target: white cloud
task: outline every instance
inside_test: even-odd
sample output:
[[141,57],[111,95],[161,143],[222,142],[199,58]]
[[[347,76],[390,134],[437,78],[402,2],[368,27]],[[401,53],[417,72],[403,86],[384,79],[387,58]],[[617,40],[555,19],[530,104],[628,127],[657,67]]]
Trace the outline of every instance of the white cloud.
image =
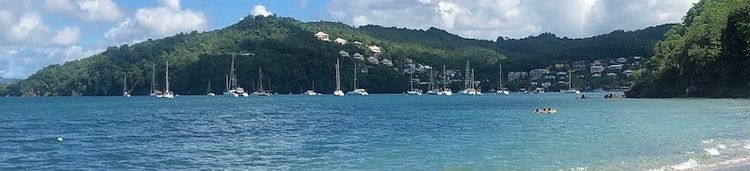
[[401,0],[397,1],[367,0],[350,1],[346,0],[331,0],[328,9],[329,14],[333,19],[356,25],[373,24],[413,28],[419,28],[438,27],[466,37],[478,38],[494,40],[498,36],[502,36],[519,38],[546,32],[551,32],[561,36],[576,37],[586,37],[609,32],[616,29],[632,30],[660,24],[678,22],[696,0],[634,0],[630,1],[612,0],[573,0],[559,1],[537,0],[476,0],[472,1],[452,0]]
[[251,15],[256,16],[264,16],[264,17],[272,15],[273,14],[269,11],[268,11],[266,7],[262,5],[255,5],[252,10],[251,13]]
[[0,77],[13,78],[25,78],[43,67],[54,64],[59,64],[68,61],[74,60],[93,55],[102,51],[102,49],[88,49],[78,46],[56,47],[27,47],[5,46],[0,46]]
[[14,14],[13,12],[9,12],[5,13],[0,11],[0,30],[7,30],[4,32],[0,33],[0,46],[40,46],[63,45],[70,45],[78,42],[80,35],[80,30],[76,27],[63,27],[59,30],[54,30],[48,27],[44,22],[42,18],[39,14],[33,13]]
[[10,26],[9,32],[6,32],[7,36],[13,41],[21,41],[30,39],[31,36],[36,35],[32,32],[43,32],[49,29],[42,23],[40,15],[33,13],[26,14],[19,19],[18,22]]
[[[63,62],[88,56],[101,51],[100,48],[91,49],[76,45],[79,41],[82,31],[77,27],[65,26],[65,21],[57,23],[52,27],[46,23],[50,13],[38,8],[43,5],[47,5],[45,1],[8,1],[0,0],[0,40],[0,77],[24,78],[43,67],[52,64],[58,64]],[[62,2],[61,9],[66,8]],[[49,3],[55,4],[51,0]]]
[[56,44],[63,45],[70,45],[78,42],[78,40],[80,36],[80,29],[76,27],[64,27],[56,33],[54,37],[52,37],[52,42]]
[[107,41],[112,44],[127,43],[131,43],[144,40],[150,38],[159,38],[172,35],[181,32],[187,32],[195,30],[202,30],[206,28],[207,18],[202,12],[194,11],[190,9],[181,9],[179,0],[162,0],[159,7],[151,8],[143,8],[137,9],[135,15],[122,21],[115,27],[108,30],[104,35]]
[[44,3],[44,8],[50,11],[64,13],[83,20],[88,21],[116,21],[122,17],[122,12],[116,4],[110,0],[46,0]]

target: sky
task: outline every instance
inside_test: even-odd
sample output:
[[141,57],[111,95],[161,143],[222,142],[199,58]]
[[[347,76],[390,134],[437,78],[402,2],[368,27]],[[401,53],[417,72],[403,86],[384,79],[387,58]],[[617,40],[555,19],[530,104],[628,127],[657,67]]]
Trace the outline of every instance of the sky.
[[220,0],[216,1],[202,0],[0,0],[0,77],[11,78],[25,78],[46,66],[83,58],[99,53],[108,47],[136,43],[144,40],[163,38],[182,32],[215,30],[228,26],[249,15],[275,15],[295,18],[304,21],[338,21],[354,26],[371,24],[419,29],[440,28],[463,37],[491,40],[495,40],[498,36],[514,38],[521,38],[548,32],[561,36],[575,38],[588,37],[618,30],[634,30],[666,23],[678,23],[696,0],[480,0]]

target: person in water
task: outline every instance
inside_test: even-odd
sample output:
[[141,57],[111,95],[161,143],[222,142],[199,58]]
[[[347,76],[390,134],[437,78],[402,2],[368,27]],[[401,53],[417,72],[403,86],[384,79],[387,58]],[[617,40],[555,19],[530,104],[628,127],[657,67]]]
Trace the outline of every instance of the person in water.
[[586,96],[583,94],[582,93],[581,99],[586,99]]

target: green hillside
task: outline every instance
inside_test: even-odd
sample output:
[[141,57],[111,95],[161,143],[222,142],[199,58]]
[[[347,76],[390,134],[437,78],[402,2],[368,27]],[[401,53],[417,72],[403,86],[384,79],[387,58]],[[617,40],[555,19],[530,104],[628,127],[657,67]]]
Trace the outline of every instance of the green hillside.
[[750,6],[747,0],[702,0],[690,9],[682,24],[674,26],[667,34],[665,39],[657,44],[654,48],[655,54],[647,64],[647,68],[638,72],[639,80],[632,89],[626,93],[628,97],[750,97],[750,57],[748,53],[750,48]]
[[[401,93],[407,86],[407,79],[401,66],[411,59],[420,64],[438,67],[444,64],[449,68],[462,69],[465,61],[470,61],[476,70],[477,80],[497,80],[498,62],[503,62],[505,71],[527,71],[536,67],[547,66],[553,62],[583,59],[592,59],[596,57],[650,56],[651,48],[655,41],[661,38],[668,26],[660,26],[632,32],[616,31],[609,34],[583,39],[573,39],[561,38],[548,34],[516,40],[502,40],[498,42],[462,38],[439,29],[419,30],[373,26],[352,27],[341,23],[325,22],[303,22],[290,18],[271,16],[267,17],[248,17],[237,23],[222,29],[200,33],[184,33],[158,40],[150,40],[135,44],[109,48],[100,54],[59,65],[48,66],[18,83],[7,85],[0,92],[12,95],[39,96],[98,95],[121,95],[123,77],[127,77],[129,88],[133,94],[147,94],[150,86],[151,64],[157,65],[157,83],[163,84],[164,63],[169,60],[171,89],[178,94],[204,94],[209,80],[213,82],[213,92],[223,92],[225,76],[228,72],[232,54],[252,53],[252,56],[237,56],[236,62],[239,84],[247,89],[251,89],[257,85],[258,68],[263,67],[265,86],[278,93],[297,92],[309,88],[314,80],[319,91],[328,93],[333,89],[334,77],[334,64],[337,57],[342,60],[342,81],[346,89],[350,88],[354,62],[360,62],[359,85],[375,93]],[[393,67],[359,61],[339,54],[342,50],[352,54],[359,53],[367,57],[374,55],[369,49],[370,44],[382,47],[384,52],[378,55],[379,60],[388,59],[393,61]],[[320,41],[314,35],[318,32],[326,32],[332,41]],[[347,39],[348,43],[341,45],[331,42],[337,38]],[[452,86],[457,89],[463,84],[455,82]],[[358,45],[354,41],[363,43]]]

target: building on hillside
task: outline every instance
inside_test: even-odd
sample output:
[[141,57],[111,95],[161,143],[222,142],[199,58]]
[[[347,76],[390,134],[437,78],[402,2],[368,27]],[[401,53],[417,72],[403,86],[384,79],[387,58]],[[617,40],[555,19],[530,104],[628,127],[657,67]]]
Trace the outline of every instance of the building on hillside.
[[569,73],[562,71],[558,72],[557,71],[556,75],[561,76],[565,76]]
[[611,77],[615,77],[618,75],[615,73],[609,73],[607,74],[606,75],[606,76]]
[[573,72],[585,70],[587,66],[587,61],[583,60],[578,60],[580,61],[576,61],[572,63],[572,70]]
[[383,65],[391,67],[394,66],[391,60],[387,59],[384,59],[380,61]]
[[550,73],[550,70],[546,69],[534,69],[529,72],[530,77],[531,75],[532,80],[535,80],[541,78],[545,75]]
[[375,45],[371,45],[370,47],[369,45],[369,50],[374,53],[377,54],[378,54],[383,52],[381,47],[379,47]]
[[604,71],[604,67],[600,65],[594,65],[590,67],[590,73],[593,74],[599,74]]
[[358,53],[355,53],[353,56],[353,58],[358,60],[363,61],[365,60],[364,56]]
[[340,45],[344,45],[348,42],[346,41],[348,40],[340,38],[336,38],[334,41],[335,43]]
[[565,67],[565,64],[559,63],[560,64],[556,64],[554,65],[556,69],[561,69]]
[[330,41],[329,36],[329,35],[323,32],[319,32],[314,35],[317,39],[324,41]]
[[528,74],[527,72],[511,72],[509,73],[508,74],[508,81],[512,81],[524,78],[529,75]]
[[347,51],[341,50],[340,49],[339,54],[343,57],[350,57],[349,53]]
[[379,62],[378,58],[374,56],[371,56],[367,58],[367,61],[371,64],[379,64]]
[[623,71],[623,74],[627,77],[629,77],[633,75],[634,71],[630,70],[627,70]]
[[358,41],[355,41],[352,43],[359,46],[364,44],[363,43]]
[[603,65],[600,60],[596,60],[592,62],[591,65],[592,66],[602,66]]
[[600,73],[596,73],[591,75],[592,78],[596,78],[601,77],[601,74]]
[[617,62],[618,63],[622,63],[620,64],[625,63],[629,60],[627,58],[621,57],[616,60]]
[[619,64],[615,65],[610,65],[606,68],[608,69],[613,70],[621,70],[623,66],[622,64]]

